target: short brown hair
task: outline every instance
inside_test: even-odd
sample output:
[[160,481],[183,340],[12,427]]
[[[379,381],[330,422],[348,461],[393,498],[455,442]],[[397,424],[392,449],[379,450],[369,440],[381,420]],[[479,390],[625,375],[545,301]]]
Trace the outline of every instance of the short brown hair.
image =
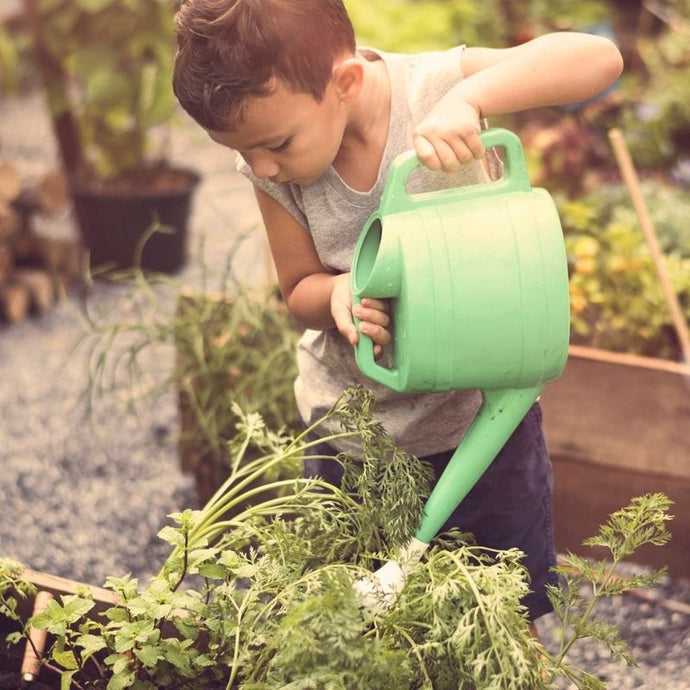
[[355,40],[353,27],[341,0],[184,0],[176,16],[178,46],[173,73],[173,89],[183,108],[206,130],[223,131],[231,128],[232,122],[241,119],[247,98],[270,95],[274,79],[281,80],[291,91],[309,94],[321,101],[331,76],[334,60],[345,52],[355,53]]

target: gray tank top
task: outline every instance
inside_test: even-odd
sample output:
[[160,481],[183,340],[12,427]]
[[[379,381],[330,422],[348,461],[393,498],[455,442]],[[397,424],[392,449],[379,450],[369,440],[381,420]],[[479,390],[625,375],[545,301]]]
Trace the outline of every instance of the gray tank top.
[[[391,105],[389,133],[376,183],[369,192],[360,192],[349,187],[332,167],[314,183],[305,187],[291,184],[277,184],[255,177],[246,163],[238,157],[238,169],[256,185],[275,199],[309,231],[322,264],[335,272],[349,272],[357,239],[368,218],[377,208],[382,194],[387,170],[395,156],[412,148],[412,131],[448,89],[462,79],[462,45],[447,51],[405,55],[363,49],[362,53],[369,59],[383,59],[388,70],[391,86]],[[400,447],[420,457],[455,448],[472,421],[481,404],[481,393],[476,390],[463,390],[444,393],[400,394],[364,377],[356,365],[353,348],[335,329],[325,331],[306,330],[299,343],[297,355],[299,375],[295,383],[295,393],[300,414],[306,423],[314,422],[329,410],[346,387],[362,384],[373,391],[376,400],[377,418]],[[414,192],[488,181],[488,175],[482,164],[477,162],[466,165],[455,179],[420,168],[414,175],[410,191]],[[336,444],[339,450],[356,452],[356,444]]]

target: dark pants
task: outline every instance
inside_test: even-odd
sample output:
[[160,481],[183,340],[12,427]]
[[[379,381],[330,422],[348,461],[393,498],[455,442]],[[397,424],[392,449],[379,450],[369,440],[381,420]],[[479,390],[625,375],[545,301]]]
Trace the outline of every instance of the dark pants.
[[[523,600],[531,621],[553,610],[545,590],[545,584],[557,584],[557,576],[550,569],[556,564],[552,522],[552,470],[542,430],[542,416],[539,404],[535,403],[484,474],[447,521],[443,530],[453,527],[473,533],[478,544],[493,549],[517,548],[525,553],[524,564],[530,575],[531,591]],[[342,477],[342,467],[337,463],[312,458],[305,463],[305,473],[310,476],[318,475],[334,485],[339,485]],[[451,450],[423,458],[433,466],[438,479],[455,451]],[[336,451],[324,443],[313,450],[314,454],[337,455]]]

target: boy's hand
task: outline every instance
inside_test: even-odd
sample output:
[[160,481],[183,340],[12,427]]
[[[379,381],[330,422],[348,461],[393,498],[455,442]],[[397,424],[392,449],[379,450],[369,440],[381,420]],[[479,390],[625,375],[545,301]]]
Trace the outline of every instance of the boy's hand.
[[362,298],[361,303],[352,305],[352,312],[354,316],[360,320],[359,327],[360,332],[372,339],[374,345],[373,352],[377,359],[382,353],[383,347],[391,343],[392,339],[392,335],[387,329],[390,324],[389,307],[388,301],[368,298]]
[[[392,336],[387,329],[390,324],[387,301],[367,298],[363,298],[360,304],[352,304],[352,299],[350,287],[350,273],[345,273],[335,277],[335,282],[331,295],[331,312],[338,331],[354,346],[358,341],[360,332],[372,339],[374,343],[374,356],[380,356],[383,347],[391,342]],[[354,325],[353,316],[360,320],[359,329]]]
[[448,174],[454,173],[464,164],[484,156],[484,148],[480,136],[481,131],[479,110],[468,101],[442,98],[425,119],[416,127],[413,137],[414,148],[422,163],[431,170],[441,170]]

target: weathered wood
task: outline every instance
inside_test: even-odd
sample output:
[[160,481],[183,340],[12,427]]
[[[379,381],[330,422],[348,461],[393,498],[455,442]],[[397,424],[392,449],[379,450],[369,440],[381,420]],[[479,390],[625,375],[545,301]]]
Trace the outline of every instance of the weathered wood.
[[37,268],[22,267],[15,270],[12,277],[13,281],[27,289],[30,297],[30,305],[33,311],[39,314],[43,314],[53,306],[57,299],[56,286],[53,279],[48,271]]
[[64,210],[71,200],[68,180],[61,171],[48,171],[30,183],[26,183],[23,187],[19,198],[24,206],[33,213],[44,213],[50,215],[56,214]]
[[95,602],[109,606],[117,604],[119,600],[117,596],[113,591],[90,585],[85,584],[68,579],[43,572],[30,569],[26,569],[23,574],[23,578],[35,585],[37,589],[50,592],[55,595],[70,594],[79,594],[80,591],[87,590],[93,597]]
[[77,243],[72,241],[46,238],[34,238],[34,258],[38,263],[46,268],[61,287],[67,289],[82,277],[82,259],[83,255],[81,246]]
[[0,285],[2,285],[8,281],[13,270],[14,264],[14,255],[10,244],[5,242],[0,242]]
[[17,215],[8,202],[0,198],[0,241],[6,240],[15,234],[18,228],[19,224],[18,216]]
[[29,314],[31,302],[31,297],[28,289],[24,286],[13,282],[10,282],[0,287],[0,310],[6,321],[13,323],[17,323],[25,319]]
[[[44,653],[47,636],[47,630],[31,627],[29,631],[29,639],[25,644],[25,650],[21,668],[21,676],[23,681],[30,683],[36,680],[39,674],[41,666],[40,661],[40,656]],[[36,616],[44,611],[49,603],[55,596],[50,592],[44,591],[38,591],[35,596],[32,616]]]
[[12,201],[19,196],[21,189],[21,182],[19,174],[15,166],[6,162],[0,161],[0,200],[8,201]]
[[551,453],[604,466],[690,480],[690,366],[682,363],[606,352],[591,348],[572,348],[563,376],[547,385],[541,398],[544,411],[544,426]]
[[18,229],[10,236],[2,237],[2,210],[0,206],[0,318],[11,323],[16,323],[27,317],[32,311],[40,315],[44,313],[53,306],[60,296],[82,277],[82,250],[77,242],[37,236],[33,231],[30,222],[20,223]]

